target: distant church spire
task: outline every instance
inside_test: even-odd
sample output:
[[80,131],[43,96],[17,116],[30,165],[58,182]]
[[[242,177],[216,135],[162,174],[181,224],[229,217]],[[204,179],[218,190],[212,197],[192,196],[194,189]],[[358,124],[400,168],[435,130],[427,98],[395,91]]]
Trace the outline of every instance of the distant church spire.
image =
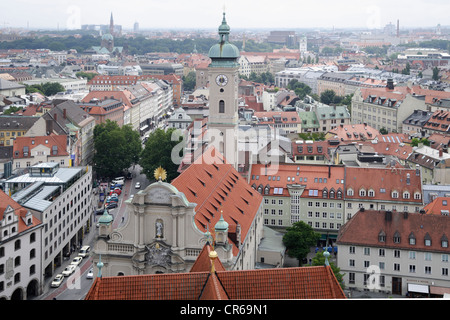
[[111,11],[110,24],[109,30],[111,35],[113,35],[114,31],[114,25],[113,14]]

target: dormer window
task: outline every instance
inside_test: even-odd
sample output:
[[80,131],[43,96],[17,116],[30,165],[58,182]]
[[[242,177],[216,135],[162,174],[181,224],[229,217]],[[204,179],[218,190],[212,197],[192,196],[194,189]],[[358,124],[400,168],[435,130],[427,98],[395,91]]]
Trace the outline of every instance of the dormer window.
[[393,240],[395,244],[396,243],[397,244],[401,242],[401,237],[399,232],[397,230],[394,234]]
[[431,246],[432,243],[430,235],[427,232],[424,238],[424,242],[425,246]]
[[413,233],[412,232],[409,236],[409,244],[411,245],[415,245],[416,243],[416,239]]
[[381,242],[385,242],[386,240],[386,235],[384,231],[383,230],[381,231],[380,232],[378,236],[378,241]]
[[364,189],[360,189],[359,194],[359,196],[364,197],[362,196],[366,196],[366,190]]
[[347,196],[353,196],[354,194],[353,189],[349,188],[347,191]]
[[398,198],[398,192],[396,191],[392,191],[391,195],[393,199],[394,198]]
[[405,191],[403,194],[403,199],[409,199],[410,197],[410,195],[408,191]]
[[446,235],[443,235],[441,239],[441,247],[444,248],[448,248],[448,237],[447,239]]

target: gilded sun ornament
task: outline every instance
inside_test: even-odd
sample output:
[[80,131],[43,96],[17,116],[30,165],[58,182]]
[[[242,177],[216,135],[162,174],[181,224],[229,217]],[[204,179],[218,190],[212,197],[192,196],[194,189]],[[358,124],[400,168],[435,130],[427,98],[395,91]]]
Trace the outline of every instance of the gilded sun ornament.
[[156,180],[161,181],[166,180],[167,175],[165,170],[164,170],[161,166],[154,170],[154,176]]

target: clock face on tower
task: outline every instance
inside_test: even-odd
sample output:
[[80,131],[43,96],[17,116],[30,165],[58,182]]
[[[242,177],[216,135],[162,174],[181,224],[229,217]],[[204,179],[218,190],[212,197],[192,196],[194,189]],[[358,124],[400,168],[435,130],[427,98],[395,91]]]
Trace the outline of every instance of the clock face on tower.
[[228,80],[227,76],[221,74],[216,77],[216,81],[217,85],[221,86],[225,86],[227,84]]

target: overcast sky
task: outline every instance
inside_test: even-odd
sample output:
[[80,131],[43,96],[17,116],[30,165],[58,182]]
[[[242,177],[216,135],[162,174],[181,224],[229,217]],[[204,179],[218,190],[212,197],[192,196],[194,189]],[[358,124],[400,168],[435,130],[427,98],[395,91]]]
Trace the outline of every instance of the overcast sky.
[[216,28],[220,25],[224,6],[229,27],[242,29],[261,28],[283,29],[288,28],[340,28],[353,27],[373,29],[380,28],[391,22],[395,25],[400,19],[400,27],[434,27],[439,23],[444,26],[449,24],[450,0],[331,0],[185,0],[59,0],[2,0],[0,15],[0,27],[15,27],[76,29],[85,24],[108,24],[111,12],[113,12],[114,21],[125,29],[132,29],[134,22],[139,22],[141,29],[152,28],[192,28],[197,29]]

